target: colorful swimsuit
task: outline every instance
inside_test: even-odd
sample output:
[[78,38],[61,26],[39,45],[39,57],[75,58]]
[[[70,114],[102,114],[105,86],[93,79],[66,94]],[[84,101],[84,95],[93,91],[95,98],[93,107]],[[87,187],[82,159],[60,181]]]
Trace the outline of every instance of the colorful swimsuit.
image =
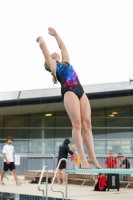
[[67,62],[57,62],[56,70],[56,74],[57,78],[61,85],[61,91],[62,97],[64,100],[64,95],[67,91],[71,91],[76,94],[79,99],[81,98],[84,92],[83,88],[80,83],[77,75],[76,72],[71,65]]

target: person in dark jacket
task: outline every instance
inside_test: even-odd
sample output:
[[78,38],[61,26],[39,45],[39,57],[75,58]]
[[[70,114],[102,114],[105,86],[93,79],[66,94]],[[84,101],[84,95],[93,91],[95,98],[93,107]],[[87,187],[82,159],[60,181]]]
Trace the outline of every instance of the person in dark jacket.
[[[68,145],[70,144],[70,141],[67,137],[64,141],[63,145],[60,145],[59,149],[58,160],[57,166],[58,164],[60,159],[64,158],[66,159],[68,158],[68,154],[74,155],[72,154],[74,154],[70,149]],[[65,171],[66,167],[66,161],[63,160],[60,164],[57,175],[58,183],[59,184],[61,184],[60,177],[61,172],[62,174],[63,185],[64,184],[66,183],[66,175]]]

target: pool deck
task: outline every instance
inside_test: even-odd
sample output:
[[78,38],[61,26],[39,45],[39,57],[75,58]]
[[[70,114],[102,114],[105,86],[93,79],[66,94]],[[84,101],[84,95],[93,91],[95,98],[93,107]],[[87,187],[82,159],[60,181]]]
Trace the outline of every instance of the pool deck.
[[[90,199],[97,200],[120,200],[118,199],[125,200],[125,199],[132,200],[133,198],[133,188],[126,189],[124,188],[120,188],[120,191],[114,190],[112,190],[104,192],[99,192],[93,191],[93,187],[92,186],[88,186],[72,185],[69,184],[68,187],[68,199],[71,200],[86,200]],[[5,177],[4,180],[5,186],[0,185],[0,192],[5,192],[22,194],[26,194],[42,196],[42,192],[40,191],[38,191],[38,185],[36,184],[29,184],[29,181],[25,181],[25,184],[24,182],[24,178],[23,176],[19,176],[19,179],[22,183],[22,185],[18,186],[16,186],[14,179],[13,181],[13,176],[8,176],[9,180],[8,181]],[[50,188],[50,183],[48,186],[48,195],[49,197],[53,197],[62,198],[62,197],[61,193],[56,193],[52,192]],[[65,193],[65,187],[66,186],[62,185],[55,184],[53,188],[53,189],[58,190],[64,191]],[[45,190],[46,185],[41,185],[41,188]]]

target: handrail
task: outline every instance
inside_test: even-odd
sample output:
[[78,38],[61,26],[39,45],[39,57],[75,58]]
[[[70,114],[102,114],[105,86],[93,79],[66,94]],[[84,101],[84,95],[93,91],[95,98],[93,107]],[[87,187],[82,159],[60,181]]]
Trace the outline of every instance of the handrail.
[[[34,154],[29,156],[30,155],[25,154],[27,155],[23,155],[19,154],[21,158],[22,157],[26,158],[24,157],[29,158],[31,157],[32,158],[40,157],[43,158],[47,158],[47,156],[45,157],[44,153],[43,155],[38,155],[40,156],[36,155],[36,157]],[[97,154],[97,157],[101,158],[108,157],[108,154]],[[133,154],[129,153],[131,154],[124,154],[125,157],[133,158]],[[58,156],[59,155],[56,155],[52,156],[50,157],[49,155],[49,158],[57,158]],[[0,154],[0,158],[3,158],[3,154],[1,152]],[[103,141],[105,139],[99,139],[99,141]],[[87,152],[85,155],[88,156]],[[131,142],[133,139],[130,139]],[[30,171],[28,170],[30,169],[26,170],[26,171]],[[112,141],[112,139],[109,140]],[[116,155],[116,154],[117,153],[113,154]],[[70,158],[70,156],[67,157]],[[119,141],[121,141],[120,139]],[[98,139],[97,140],[98,142]]]
[[[58,192],[62,193],[62,200],[64,200],[64,193],[61,191],[57,191],[53,190],[53,186],[57,173],[58,170],[61,162],[64,160],[64,161],[68,162],[67,159],[63,158],[61,159],[60,159],[55,172],[51,185],[51,190],[54,192]],[[66,184],[67,184],[67,183],[66,182]]]
[[[118,126],[120,127],[116,126],[94,126],[96,127],[92,127],[92,129],[100,129],[98,128],[103,129],[130,129],[130,128],[132,129],[133,127],[131,126],[123,127],[125,126]],[[1,126],[0,129],[9,130],[11,129],[18,130],[20,129],[23,130],[29,129],[29,127],[7,127]],[[44,127],[47,129],[53,129],[51,130],[56,129],[62,129],[66,130],[64,129],[70,129],[71,131],[71,127]],[[116,115],[115,119],[133,119],[133,117],[117,117]],[[38,141],[42,139],[31,139],[27,138],[29,139],[20,139],[24,141],[25,141],[29,140],[27,141],[31,140],[36,141],[36,140]],[[34,130],[38,129],[42,130],[40,129],[45,129],[42,127],[33,127]],[[107,119],[105,118],[110,119],[110,117],[109,117],[97,117],[97,119],[101,119],[102,118]],[[14,139],[15,142],[15,140],[17,141],[18,139]],[[4,141],[4,139],[0,139],[3,141]],[[49,140],[51,139],[46,139]],[[92,118],[93,120],[93,117]]]
[[40,186],[43,174],[45,169],[46,169],[46,200],[48,199],[48,170],[47,166],[44,166],[42,170],[41,174],[38,185],[38,190],[43,192],[43,199],[44,197],[44,190],[39,188],[41,187]]

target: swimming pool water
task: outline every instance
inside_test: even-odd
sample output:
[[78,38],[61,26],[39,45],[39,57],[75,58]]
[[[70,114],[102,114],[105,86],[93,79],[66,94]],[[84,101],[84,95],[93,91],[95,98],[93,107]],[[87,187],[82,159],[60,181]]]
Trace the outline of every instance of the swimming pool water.
[[[40,196],[36,196],[30,195],[20,194],[8,193],[0,192],[0,200],[45,200],[45,196],[44,198]],[[62,200],[62,198],[56,198],[48,197],[48,200]]]

